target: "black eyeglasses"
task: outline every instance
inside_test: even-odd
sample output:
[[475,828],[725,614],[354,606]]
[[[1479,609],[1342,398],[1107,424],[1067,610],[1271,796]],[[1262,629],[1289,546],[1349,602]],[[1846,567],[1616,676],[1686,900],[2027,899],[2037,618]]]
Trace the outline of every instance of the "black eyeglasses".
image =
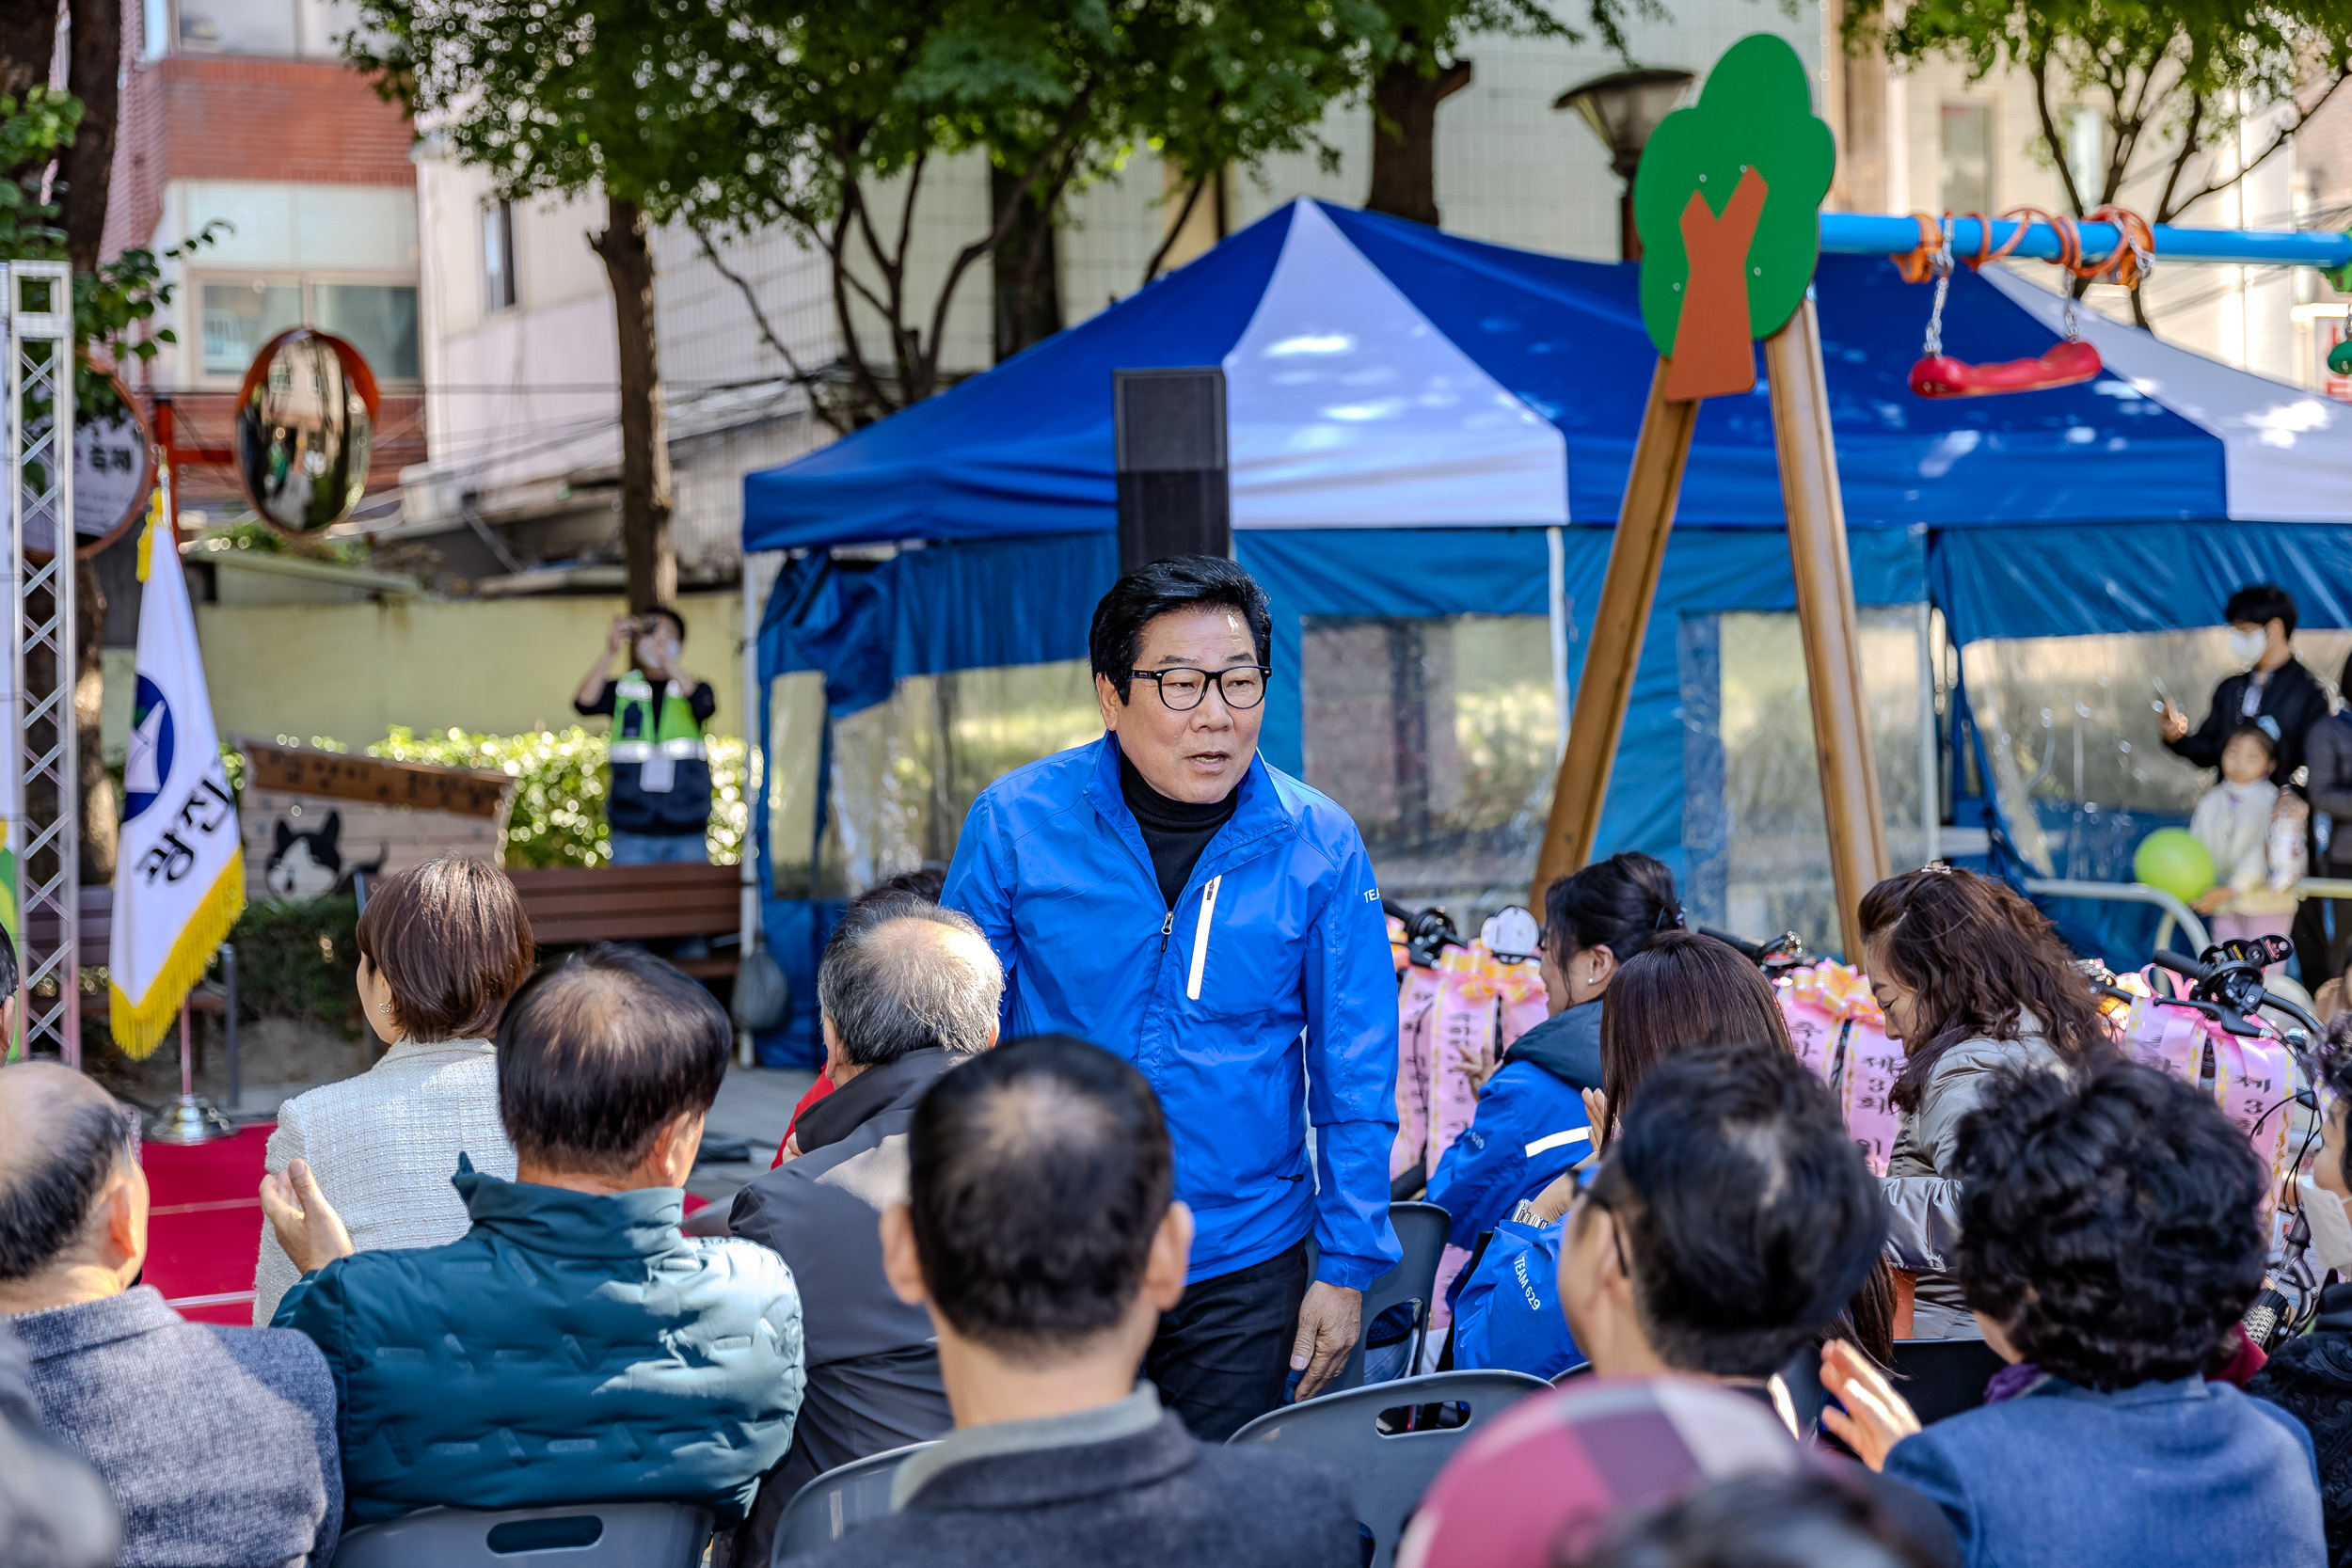
[[1235,666],[1215,671],[1184,667],[1130,671],[1135,678],[1150,678],[1157,682],[1163,705],[1172,711],[1190,711],[1200,705],[1210,686],[1215,685],[1228,709],[1248,710],[1262,704],[1271,672],[1267,666]]

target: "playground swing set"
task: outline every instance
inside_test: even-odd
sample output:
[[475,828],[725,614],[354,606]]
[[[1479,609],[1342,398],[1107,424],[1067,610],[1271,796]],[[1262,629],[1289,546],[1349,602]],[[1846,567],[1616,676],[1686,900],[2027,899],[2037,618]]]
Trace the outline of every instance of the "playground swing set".
[[[1886,255],[1909,281],[1935,285],[1921,356],[1908,375],[1912,392],[1931,399],[2027,393],[2079,384],[2102,373],[2100,355],[2076,330],[2075,280],[2140,287],[2157,261],[2316,267],[2339,289],[2352,290],[2352,232],[2204,230],[2154,224],[2122,207],[2104,207],[2078,220],[2028,206],[1996,215],[1821,214],[1836,158],[1830,128],[1812,114],[1808,71],[1784,39],[1758,34],[1736,42],[1716,64],[1696,102],[1661,121],[1636,172],[1632,209],[1644,249],[1640,291],[1645,324],[1660,355],[1639,429],[1530,898],[1591,858],[1701,402],[1754,390],[1759,342],[1768,381],[1841,937],[1849,960],[1860,959],[1859,899],[1891,866],[1864,701],[1854,596],[1812,278],[1820,253]],[[1942,323],[1953,270],[2013,258],[2044,260],[2067,274],[2062,341],[2035,357],[1974,365],[1944,352]],[[2352,374],[2352,341],[2328,355],[2329,370]]]

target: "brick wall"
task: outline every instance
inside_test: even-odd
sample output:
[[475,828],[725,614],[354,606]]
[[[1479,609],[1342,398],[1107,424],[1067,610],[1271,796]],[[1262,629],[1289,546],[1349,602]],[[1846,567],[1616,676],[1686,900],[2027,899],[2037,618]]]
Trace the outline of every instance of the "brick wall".
[[345,65],[326,60],[174,55],[140,64],[142,5],[126,0],[123,9],[125,71],[104,243],[108,254],[149,241],[160,217],[163,189],[173,179],[239,180],[293,182],[414,186],[410,125],[400,110],[379,99],[364,77]]

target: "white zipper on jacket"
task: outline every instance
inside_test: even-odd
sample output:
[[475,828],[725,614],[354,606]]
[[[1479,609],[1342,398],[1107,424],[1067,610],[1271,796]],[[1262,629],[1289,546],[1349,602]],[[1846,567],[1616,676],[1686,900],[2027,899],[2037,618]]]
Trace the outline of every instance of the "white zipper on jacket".
[[1197,923],[1186,990],[1187,998],[1197,1000],[1200,996],[1211,925],[1222,875],[1212,879],[1205,884]]

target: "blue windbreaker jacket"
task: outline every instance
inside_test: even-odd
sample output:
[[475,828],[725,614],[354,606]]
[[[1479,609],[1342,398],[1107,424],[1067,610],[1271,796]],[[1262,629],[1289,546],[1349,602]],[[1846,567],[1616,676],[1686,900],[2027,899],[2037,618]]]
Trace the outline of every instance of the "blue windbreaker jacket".
[[[1508,1217],[1521,1199],[1528,1198],[1594,1151],[1581,1087],[1599,1087],[1597,1033],[1601,1004],[1597,999],[1569,1008],[1537,1025],[1515,1044],[1480,1096],[1473,1122],[1448,1147],[1427,1186],[1427,1200],[1447,1210],[1451,1222],[1448,1244],[1473,1251],[1479,1236]],[[1589,1057],[1588,1084],[1572,1081],[1561,1071],[1566,1059]]]
[[[1175,1146],[1177,1193],[1197,1217],[1190,1279],[1215,1278],[1277,1256],[1313,1230],[1322,1281],[1361,1290],[1401,1257],[1387,1213],[1398,1046],[1395,978],[1374,871],[1352,818],[1326,797],[1255,757],[1239,787],[1235,812],[1203,851],[1172,911],[1165,905],[1141,832],[1120,795],[1115,738],[1104,738],[1038,761],[998,779],[973,804],[948,873],[943,901],[977,920],[1006,969],[1003,1037],[1063,1031],[1132,1060],[1156,1091]],[[1315,1126],[1316,1168],[1310,1172],[1305,1126]]]

